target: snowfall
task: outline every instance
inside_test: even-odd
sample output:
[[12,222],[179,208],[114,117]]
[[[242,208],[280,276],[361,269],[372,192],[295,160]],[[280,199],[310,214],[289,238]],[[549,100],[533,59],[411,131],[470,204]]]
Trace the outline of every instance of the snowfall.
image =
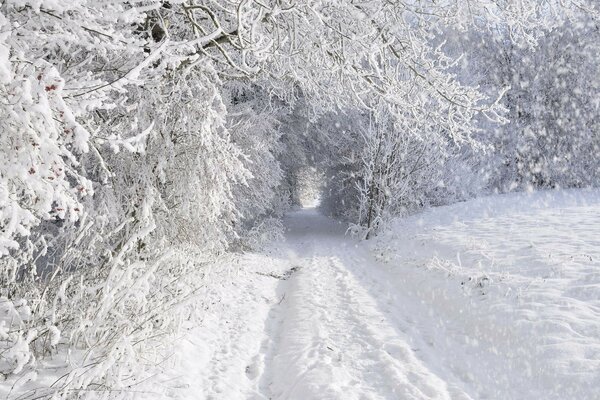
[[348,236],[346,225],[324,217],[315,209],[301,209],[286,216],[287,238],[262,252],[239,255],[208,272],[209,280],[199,300],[206,304],[201,320],[190,322],[178,346],[174,364],[153,379],[147,391],[140,391],[139,399],[345,399],[581,399],[600,399],[600,191],[578,190],[492,196],[438,208],[393,221],[381,234],[365,242]]

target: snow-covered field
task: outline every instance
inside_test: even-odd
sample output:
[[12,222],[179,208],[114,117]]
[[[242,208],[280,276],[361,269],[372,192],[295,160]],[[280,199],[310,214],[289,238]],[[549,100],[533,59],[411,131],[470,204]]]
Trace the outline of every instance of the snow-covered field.
[[422,303],[435,325],[431,342],[435,357],[473,398],[516,399],[600,399],[600,193],[596,191],[566,191],[496,196],[432,210],[396,223],[387,235],[378,238],[375,252],[386,264],[383,269],[404,294]]
[[344,227],[308,209],[289,215],[287,240],[262,254],[247,254],[230,271],[240,271],[216,288],[223,300],[208,307],[204,319],[189,331],[178,352],[183,366],[156,380],[165,389],[156,396],[185,399],[600,399],[600,191],[572,191],[496,196],[435,209],[395,222],[388,232],[367,243],[359,243],[344,235]]

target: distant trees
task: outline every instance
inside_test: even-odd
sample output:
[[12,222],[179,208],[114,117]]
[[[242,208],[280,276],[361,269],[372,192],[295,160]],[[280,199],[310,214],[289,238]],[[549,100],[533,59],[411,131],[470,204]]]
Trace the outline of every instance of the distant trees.
[[488,176],[490,188],[501,192],[534,188],[562,188],[596,186],[600,182],[599,165],[596,155],[600,145],[600,106],[598,99],[600,87],[598,58],[600,33],[597,20],[586,13],[580,13],[576,19],[565,20],[556,29],[543,29],[538,34],[537,47],[519,46],[510,40],[510,32],[499,27],[487,32],[470,32],[462,38],[461,52],[465,53],[469,62],[463,66],[464,78],[478,82],[484,91],[492,93],[503,87],[510,88],[500,102],[507,108],[505,125],[492,125],[481,120],[482,132],[478,140],[491,146],[484,158],[481,172]]

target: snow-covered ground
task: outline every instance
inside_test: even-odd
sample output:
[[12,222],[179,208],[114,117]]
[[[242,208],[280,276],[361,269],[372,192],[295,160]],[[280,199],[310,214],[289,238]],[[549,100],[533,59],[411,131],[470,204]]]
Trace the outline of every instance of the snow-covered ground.
[[237,274],[214,289],[221,301],[208,307],[203,321],[192,327],[178,351],[183,367],[156,380],[166,389],[157,397],[184,399],[600,399],[600,191],[571,191],[497,196],[435,209],[395,222],[386,233],[365,244],[344,236],[344,226],[319,215],[315,210],[302,210],[287,217],[288,239],[263,254],[247,254],[229,269]]
[[495,196],[435,209],[397,222],[387,233],[378,239],[374,251],[386,265],[380,268],[406,297],[423,305],[430,321],[436,324],[430,332],[433,358],[448,369],[449,376],[457,378],[464,389],[472,398],[509,399],[600,399],[600,191],[566,191]]

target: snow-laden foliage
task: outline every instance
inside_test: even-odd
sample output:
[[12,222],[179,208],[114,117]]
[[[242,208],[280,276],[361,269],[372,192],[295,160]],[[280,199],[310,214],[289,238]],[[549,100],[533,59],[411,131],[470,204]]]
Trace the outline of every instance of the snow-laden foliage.
[[288,194],[282,187],[283,170],[278,160],[284,150],[280,140],[282,134],[279,118],[282,112],[281,108],[270,103],[260,87],[237,84],[227,88],[228,106],[228,123],[233,143],[243,149],[242,164],[251,176],[251,184],[238,184],[233,187],[233,197],[236,209],[240,214],[240,221],[236,230],[239,237],[237,243],[255,248],[259,247],[270,239],[281,234],[281,226],[277,221],[288,208]]
[[188,54],[181,42],[172,44],[167,37],[158,38],[149,24],[161,4],[137,9],[120,2],[96,4],[92,2],[17,4],[11,2],[1,5],[3,30],[2,125],[1,189],[2,281],[3,322],[7,333],[3,335],[1,372],[7,376],[34,373],[39,358],[59,351],[63,364],[52,388],[40,388],[41,395],[78,396],[83,389],[88,397],[101,396],[108,390],[129,391],[144,374],[145,367],[167,357],[165,336],[175,333],[182,318],[189,313],[186,303],[199,287],[202,267],[227,248],[236,234],[235,223],[241,217],[233,197],[233,186],[246,184],[252,173],[244,167],[242,150],[233,143],[228,128],[226,107],[222,99],[222,82],[211,60]]
[[[497,141],[480,132],[481,122],[523,125],[524,117],[515,118],[504,80],[480,88],[476,79],[462,80],[460,60],[440,40],[449,31],[493,36],[493,42],[517,57],[539,48],[529,65],[545,72],[535,83],[536,93],[521,96],[518,104],[532,104],[536,122],[514,137],[535,137],[533,150],[519,149],[520,163],[548,169],[548,175],[533,181],[538,185],[593,185],[596,174],[583,181],[576,180],[589,170],[598,120],[588,116],[599,108],[588,100],[599,88],[585,76],[596,73],[593,8],[581,1],[410,1],[406,2],[296,1],[104,1],[8,0],[0,3],[0,158],[0,372],[12,382],[34,381],[40,358],[58,353],[60,374],[52,385],[39,384],[40,396],[101,398],[111,393],[125,395],[169,355],[168,340],[193,310],[192,299],[203,280],[203,269],[228,250],[258,246],[281,235],[280,215],[301,197],[299,187],[311,167],[324,174],[326,205],[372,232],[389,216],[417,207],[457,200],[473,194],[483,185],[477,171]],[[539,161],[547,146],[558,146],[554,156],[568,160],[550,165]],[[546,48],[558,52],[570,50],[555,66],[544,65]],[[577,146],[565,139],[569,121],[578,121]],[[590,156],[572,168],[573,155],[585,148]],[[591,33],[570,48],[566,45],[582,31]],[[575,86],[566,78],[574,67],[580,76]],[[564,93],[570,93],[580,106],[573,108]],[[481,66],[491,60],[478,52]],[[573,19],[561,27],[562,15]]]

